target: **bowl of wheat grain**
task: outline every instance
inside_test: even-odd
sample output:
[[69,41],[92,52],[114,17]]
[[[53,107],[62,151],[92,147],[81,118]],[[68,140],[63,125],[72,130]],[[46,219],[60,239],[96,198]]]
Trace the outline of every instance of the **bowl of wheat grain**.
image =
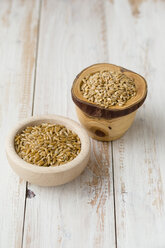
[[31,117],[19,123],[11,130],[6,139],[6,153],[8,161],[13,170],[23,179],[31,183],[42,186],[54,186],[64,184],[70,182],[82,173],[88,163],[90,152],[90,140],[85,130],[76,122],[66,117],[54,115],[45,115],[47,116]]
[[86,68],[78,74],[73,83],[71,91],[72,99],[75,104],[77,113],[79,120],[90,136],[96,140],[109,141],[120,138],[129,128],[133,122],[137,111],[144,102],[147,95],[147,84],[145,79],[140,75],[122,67],[106,63],[101,63],[90,66]]

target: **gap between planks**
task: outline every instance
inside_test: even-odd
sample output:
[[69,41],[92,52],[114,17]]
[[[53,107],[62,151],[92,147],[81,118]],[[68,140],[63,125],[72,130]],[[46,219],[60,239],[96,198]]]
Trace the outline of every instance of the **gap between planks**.
[[[101,5],[100,8],[103,14],[102,15],[102,38],[104,42],[104,51],[105,61],[106,59],[108,64],[109,60],[109,54],[108,43],[107,26],[106,14],[105,7],[105,1],[101,1],[100,4]],[[114,166],[113,149],[113,141],[111,141],[111,152],[112,160],[111,158],[112,166],[112,171],[113,189],[113,194],[114,212],[114,226],[115,240],[115,244],[116,248],[118,247],[117,240],[117,224],[116,211],[116,207],[115,190],[115,179],[114,170],[115,170]]]
[[[36,78],[37,70],[38,54],[39,41],[40,27],[41,12],[42,8],[42,0],[39,0],[39,4],[38,17],[37,34],[36,48],[35,59],[35,66],[34,77],[33,90],[32,105],[31,116],[33,116],[34,110],[35,91],[36,85]],[[26,211],[27,196],[28,188],[28,182],[26,182],[26,187],[24,201],[25,202],[24,207],[23,223],[22,232],[22,238],[21,247],[23,248],[24,232],[25,223]]]
[[118,247],[117,240],[117,225],[116,210],[116,206],[115,191],[115,183],[114,168],[114,164],[113,149],[113,141],[111,141],[111,152],[112,160],[111,158],[112,164],[112,171],[113,187],[113,191],[114,207],[114,222],[115,238],[115,242],[116,248]]

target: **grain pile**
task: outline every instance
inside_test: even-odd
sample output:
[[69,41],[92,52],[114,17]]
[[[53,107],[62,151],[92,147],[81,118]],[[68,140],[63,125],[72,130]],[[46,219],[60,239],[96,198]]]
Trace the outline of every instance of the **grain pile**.
[[100,72],[97,72],[93,74],[86,76],[82,81],[80,87],[81,94],[90,102],[98,105],[105,108],[109,108],[116,105],[118,106],[122,106],[130,99],[136,95],[136,88],[135,84],[134,79],[127,76],[123,73],[115,71],[104,71]]
[[27,162],[33,164],[40,166],[58,166],[66,163],[72,160],[80,153],[81,147],[81,143],[79,137],[73,131],[69,130],[64,126],[60,125],[56,125],[48,123],[43,123],[39,125],[26,127],[22,132],[16,135],[14,142],[16,151],[21,158]]

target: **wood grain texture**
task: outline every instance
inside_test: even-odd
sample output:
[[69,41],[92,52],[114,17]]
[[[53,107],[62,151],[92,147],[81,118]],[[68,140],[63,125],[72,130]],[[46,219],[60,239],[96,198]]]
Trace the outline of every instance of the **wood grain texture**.
[[[32,185],[28,185],[30,192],[34,192],[35,197],[31,199],[27,199],[26,209],[23,247],[29,248],[61,247],[65,248],[104,247],[104,248],[115,247],[114,209],[111,146],[109,143],[104,143],[92,141],[92,151],[89,165],[83,174],[78,178],[72,182],[63,186],[51,188],[42,188]],[[70,89],[75,75],[83,68],[93,63],[106,61],[106,48],[104,22],[104,17],[102,1],[97,0],[87,1],[89,0],[66,1],[50,0],[48,1],[43,1],[42,6],[37,67],[36,89],[35,96],[34,114],[42,114],[53,113],[66,115],[76,120],[76,115],[73,102],[72,104]]]
[[84,112],[77,107],[76,106],[76,110],[78,118],[82,126],[85,128],[88,133],[88,135],[94,139],[102,141],[110,141],[118,139],[125,134],[125,132],[129,129],[133,122],[137,111],[135,111],[128,115],[116,118],[113,118],[109,120],[96,118],[92,118],[92,117],[85,114],[84,113]]
[[15,122],[30,115],[32,110],[32,106],[33,84],[34,80],[35,58],[36,39],[37,35],[36,31],[38,20],[38,1],[24,1],[24,2],[17,0],[16,1],[8,0],[0,2],[0,57],[1,61],[0,72],[0,129],[1,136],[0,143],[0,156],[1,160],[0,165],[1,169],[0,180],[0,247],[21,247],[24,215],[24,208],[26,189],[26,183],[17,177],[10,169],[5,156],[4,146],[6,134]]
[[138,10],[139,14],[135,16],[132,13],[132,7],[127,0],[121,1],[117,0],[112,3],[106,0],[106,15],[107,19],[109,58],[111,62],[135,70],[146,78],[148,83],[149,93],[145,104],[139,111],[132,127],[126,135],[118,141],[113,142],[115,182],[115,190],[117,226],[117,247],[120,248],[132,247],[137,248],[142,247],[146,248],[165,247],[165,237],[162,231],[165,224],[165,208],[164,204],[165,180],[165,172],[164,165],[165,157],[163,149],[165,142],[164,122],[165,122],[164,106],[165,102],[164,94],[165,86],[164,82],[165,38],[165,33],[161,26],[165,23],[165,1],[145,1],[138,6]]
[[[67,0],[43,0],[40,22],[39,45],[37,50],[38,21],[40,0],[1,0],[0,5],[0,56],[1,60],[0,73],[0,130],[1,134],[0,145],[1,168],[0,179],[0,225],[1,229],[0,238],[0,247],[21,248],[23,228],[24,224],[23,248],[50,248],[54,247],[63,248],[110,248],[165,248],[164,228],[165,224],[165,207],[164,198],[165,194],[164,143],[165,137],[164,126],[165,120],[164,107],[165,103],[164,90],[165,33],[164,29],[165,19],[165,2],[161,0],[90,0]],[[9,168],[4,152],[4,144],[7,131],[19,120],[31,115],[46,114],[58,114],[65,115],[77,120],[74,105],[71,100],[70,89],[75,76],[84,68],[92,64],[106,62],[120,65],[141,74],[147,79],[149,91],[147,101],[139,111],[132,127],[123,138],[114,142],[112,148],[110,143],[91,141],[92,147],[91,157],[87,168],[81,176],[72,182],[63,186],[48,188],[39,187],[29,184],[26,192],[25,182],[17,177]],[[26,203],[25,224],[24,222],[25,195],[26,193]],[[35,101],[33,110],[33,87],[35,91],[34,99]],[[117,231],[117,243],[115,239],[115,223]],[[36,85],[34,88],[35,74],[36,69]],[[112,159],[114,164],[112,168]]]

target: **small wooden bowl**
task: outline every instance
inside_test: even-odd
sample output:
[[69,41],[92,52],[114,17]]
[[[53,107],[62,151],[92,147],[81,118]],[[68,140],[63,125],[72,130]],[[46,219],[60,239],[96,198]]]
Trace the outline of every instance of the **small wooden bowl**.
[[[115,140],[119,138],[126,132],[133,122],[136,114],[137,109],[143,104],[146,98],[147,94],[147,85],[146,81],[143,77],[136,73],[126,69],[119,66],[114,65],[105,63],[97,64],[88,67],[79,73],[73,83],[71,92],[73,101],[76,105],[76,109],[78,117],[81,123],[85,128],[90,136],[96,140],[107,141]],[[113,106],[107,109],[90,102],[81,95],[80,86],[83,78],[87,75],[92,74],[99,71],[105,71],[105,70],[121,72],[129,77],[134,78],[137,92],[136,96],[127,101],[124,106]]]
[[[42,186],[54,186],[64,184],[74,179],[79,176],[86,166],[88,162],[90,153],[90,141],[88,136],[84,129],[77,123],[71,119],[60,116],[54,115],[45,115],[47,116],[35,117],[31,117],[17,125],[9,134],[6,140],[6,152],[8,161],[12,168],[20,177],[29,182],[35,184]],[[20,132],[28,126],[31,126],[39,124],[45,122],[63,125],[69,129],[74,131],[79,137],[81,141],[81,150],[77,157],[71,161],[65,164],[59,166],[53,167],[44,167],[31,164],[26,162],[18,156],[15,150],[14,145],[14,139],[16,134]]]

